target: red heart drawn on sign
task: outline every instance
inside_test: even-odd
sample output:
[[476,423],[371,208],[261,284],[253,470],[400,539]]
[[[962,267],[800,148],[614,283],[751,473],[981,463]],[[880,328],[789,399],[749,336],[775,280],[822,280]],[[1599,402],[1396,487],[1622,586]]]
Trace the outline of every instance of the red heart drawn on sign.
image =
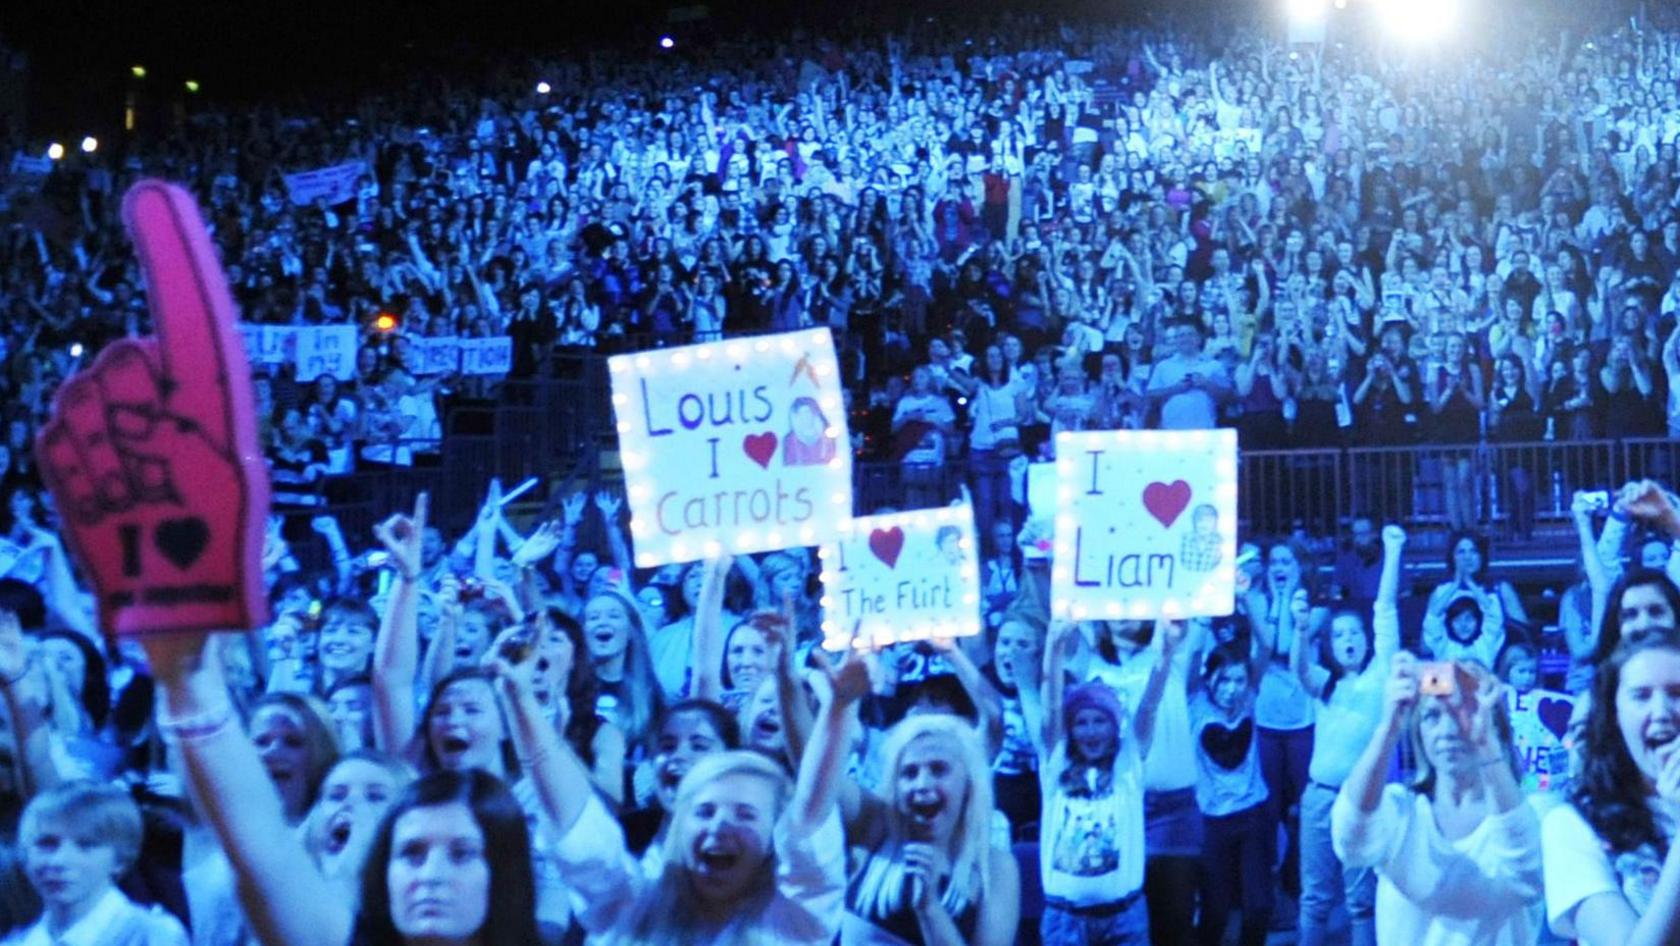
[[876,557],[890,568],[894,568],[904,543],[904,532],[899,526],[888,529],[872,529],[868,542],[870,550]]
[[1143,502],[1148,512],[1166,528],[1170,528],[1191,501],[1192,488],[1182,479],[1169,484],[1155,481],[1144,488],[1142,495]]
[[763,468],[767,468],[770,461],[775,456],[778,438],[774,432],[767,431],[759,434],[751,434],[744,437],[742,447],[747,456]]

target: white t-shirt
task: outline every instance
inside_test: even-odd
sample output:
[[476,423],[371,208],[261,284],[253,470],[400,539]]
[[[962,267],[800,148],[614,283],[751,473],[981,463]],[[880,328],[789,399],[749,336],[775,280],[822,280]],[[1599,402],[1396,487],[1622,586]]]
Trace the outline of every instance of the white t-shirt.
[[[1180,647],[1174,656],[1156,712],[1150,746],[1144,760],[1144,784],[1147,791],[1162,792],[1193,788],[1197,782],[1188,696],[1187,677],[1192,648]],[[1126,706],[1139,706],[1160,652],[1158,635],[1149,647],[1119,666],[1095,661],[1086,673],[1089,680],[1099,680],[1121,695]]]
[[112,886],[88,913],[55,938],[48,931],[45,917],[0,941],[3,946],[188,946],[187,933],[178,919],[155,906],[146,909],[134,903]]
[[1395,605],[1374,607],[1373,622],[1373,657],[1363,672],[1341,677],[1328,700],[1317,701],[1313,752],[1309,766],[1309,778],[1324,785],[1340,786],[1346,779],[1371,738],[1381,717],[1384,691],[1389,677],[1390,664],[1399,644],[1398,612]]
[[1120,723],[1121,746],[1113,764],[1110,792],[1099,797],[1071,797],[1059,782],[1067,764],[1066,745],[1058,746],[1041,772],[1043,818],[1041,823],[1040,868],[1043,893],[1079,906],[1096,906],[1117,901],[1142,888],[1146,857],[1142,770],[1129,713]]
[[[1636,913],[1642,915],[1649,905],[1664,862],[1651,845],[1612,857],[1595,831],[1573,805],[1564,804],[1551,809],[1542,823],[1541,840],[1544,853],[1546,914],[1553,932],[1564,938],[1576,937],[1575,910],[1588,899],[1602,893],[1621,894]],[[1668,805],[1653,800],[1657,827],[1670,842],[1674,838],[1675,813]]]
[[1524,803],[1503,814],[1488,815],[1468,836],[1451,842],[1438,830],[1429,798],[1400,785],[1388,785],[1375,812],[1362,814],[1346,791],[1339,794],[1331,812],[1333,849],[1346,867],[1374,867],[1379,874],[1375,911],[1378,946],[1530,946],[1538,936],[1531,907],[1541,896],[1540,831],[1536,812]]

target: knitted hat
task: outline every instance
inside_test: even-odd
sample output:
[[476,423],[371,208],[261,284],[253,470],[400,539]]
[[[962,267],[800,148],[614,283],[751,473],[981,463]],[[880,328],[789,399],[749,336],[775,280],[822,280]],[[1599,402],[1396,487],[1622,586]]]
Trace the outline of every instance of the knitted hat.
[[1096,709],[1108,715],[1118,731],[1126,717],[1125,707],[1119,695],[1112,689],[1100,681],[1093,681],[1071,688],[1064,697],[1064,718],[1070,723],[1081,709]]

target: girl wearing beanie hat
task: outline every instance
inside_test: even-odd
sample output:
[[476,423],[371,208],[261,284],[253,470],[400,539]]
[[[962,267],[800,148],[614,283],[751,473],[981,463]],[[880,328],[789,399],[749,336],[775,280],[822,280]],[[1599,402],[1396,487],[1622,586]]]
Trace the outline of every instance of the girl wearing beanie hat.
[[1049,627],[1040,708],[1044,716],[1041,777],[1043,801],[1040,868],[1046,901],[1040,928],[1045,946],[1116,946],[1148,943],[1148,916],[1142,893],[1146,855],[1143,768],[1172,657],[1185,634],[1182,624],[1163,624],[1161,654],[1135,709],[1129,712],[1115,691],[1102,682],[1086,683],[1064,693],[1066,660],[1081,638],[1076,625],[1059,621]]

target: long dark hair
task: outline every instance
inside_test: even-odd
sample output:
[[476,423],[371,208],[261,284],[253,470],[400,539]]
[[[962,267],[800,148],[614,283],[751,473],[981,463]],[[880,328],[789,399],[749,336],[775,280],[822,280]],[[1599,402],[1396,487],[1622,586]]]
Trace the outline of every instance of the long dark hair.
[[1628,852],[1650,843],[1665,858],[1667,847],[1663,832],[1659,830],[1647,800],[1647,780],[1630,754],[1620,728],[1615,702],[1624,668],[1635,655],[1660,649],[1680,654],[1680,642],[1665,638],[1632,642],[1617,648],[1598,668],[1593,680],[1581,756],[1581,772],[1571,793],[1571,801],[1613,855]]
[[1595,663],[1603,663],[1622,644],[1621,603],[1627,591],[1635,587],[1649,585],[1657,587],[1667,600],[1672,611],[1680,617],[1680,590],[1664,572],[1640,567],[1629,568],[1612,588],[1602,620],[1593,657]]
[[486,917],[477,937],[482,946],[528,946],[539,941],[530,840],[524,812],[501,781],[485,772],[478,770],[433,772],[411,784],[386,814],[374,839],[361,878],[361,906],[355,941],[366,946],[401,946],[405,941],[392,922],[391,896],[385,872],[392,856],[394,824],[401,816],[415,809],[465,803],[484,837],[484,854],[490,873]]
[[[493,703],[497,712],[501,712],[501,704],[494,696],[495,691],[493,678],[488,671],[475,667],[457,669],[439,680],[433,687],[419,723],[418,734],[422,748],[423,770],[429,773],[443,771],[431,740],[431,721],[439,698],[450,686],[463,681],[475,680],[483,682],[491,690]],[[520,770],[517,756],[504,717],[503,722],[504,733],[499,747],[505,771],[513,778]]]
[[564,694],[555,694],[556,698],[564,698],[568,707],[568,716],[563,736],[587,766],[594,766],[593,741],[602,721],[597,712],[599,684],[590,660],[582,628],[576,619],[558,608],[550,607],[547,611],[547,617],[552,627],[565,634],[573,648],[572,666],[564,685]]
[[1347,673],[1335,658],[1332,651],[1332,641],[1334,624],[1337,619],[1346,616],[1359,621],[1366,644],[1365,659],[1354,673],[1363,673],[1370,665],[1374,657],[1375,642],[1372,621],[1358,609],[1348,608],[1339,608],[1332,612],[1329,620],[1319,635],[1316,659],[1329,674],[1319,699],[1328,704],[1337,684]]

